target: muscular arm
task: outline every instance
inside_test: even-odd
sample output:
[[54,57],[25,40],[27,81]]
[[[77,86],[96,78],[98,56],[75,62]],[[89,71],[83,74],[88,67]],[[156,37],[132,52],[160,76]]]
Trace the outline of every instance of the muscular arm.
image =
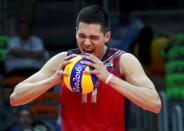
[[157,92],[155,88],[153,83],[151,81],[146,75],[143,70],[141,65],[139,62],[133,55],[126,53],[121,56],[120,63],[120,68],[121,74],[125,76],[126,80],[126,81],[120,79],[120,78],[113,76],[109,83],[112,87],[137,105],[142,108],[156,113],[160,112],[161,105],[161,101]]
[[25,104],[32,101],[51,88],[57,84],[60,83],[61,79],[61,73],[58,69],[63,62],[66,55],[66,53],[65,52],[57,55],[52,58],[45,64],[41,70],[25,80],[21,82],[15,87],[13,92],[10,97],[10,101],[11,105],[16,106]]

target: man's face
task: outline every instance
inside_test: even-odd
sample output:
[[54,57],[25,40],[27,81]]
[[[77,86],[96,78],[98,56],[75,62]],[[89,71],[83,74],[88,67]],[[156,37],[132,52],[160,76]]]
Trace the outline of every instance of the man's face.
[[101,25],[99,24],[89,24],[82,22],[80,22],[77,29],[76,33],[76,37],[79,49],[80,49],[81,53],[88,53],[92,54],[96,56],[100,59],[102,58],[104,54],[105,44],[109,40],[110,36],[110,31],[105,33],[103,31],[102,33]]
[[27,127],[31,126],[32,122],[32,118],[31,113],[27,110],[22,110],[19,115],[19,124],[22,126],[29,126]]

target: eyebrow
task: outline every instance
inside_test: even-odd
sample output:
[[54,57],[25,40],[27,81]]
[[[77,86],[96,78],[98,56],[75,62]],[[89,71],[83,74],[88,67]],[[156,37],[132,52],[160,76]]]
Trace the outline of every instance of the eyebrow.
[[[88,37],[96,37],[96,38],[101,36],[97,35],[91,35]],[[78,35],[85,36],[87,36],[83,33],[78,33]]]
[[89,37],[98,38],[101,36],[92,35]]

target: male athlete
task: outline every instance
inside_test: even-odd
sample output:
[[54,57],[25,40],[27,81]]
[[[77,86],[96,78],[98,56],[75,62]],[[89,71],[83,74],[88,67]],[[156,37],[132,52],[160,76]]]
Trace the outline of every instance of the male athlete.
[[65,131],[125,131],[125,120],[126,122],[124,107],[125,98],[134,103],[141,108],[155,113],[159,113],[161,108],[161,101],[154,85],[145,73],[139,61],[131,54],[121,50],[107,47],[106,44],[109,41],[111,34],[109,26],[109,16],[104,10],[104,9],[98,6],[93,5],[84,8],[78,13],[76,24],[76,38],[78,46],[78,49],[74,49],[64,52],[62,52],[52,57],[39,71],[17,85],[10,97],[10,103],[14,106],[22,105],[32,101],[51,88],[58,84],[62,83],[62,79],[63,75],[69,75],[63,71],[64,66],[70,63],[72,58],[81,53],[86,55],[82,56],[92,61],[93,62],[88,62],[84,61],[80,63],[94,67],[93,71],[84,72],[84,73],[96,75],[100,82],[96,91],[85,95],[77,94],[70,91],[62,84],[61,99],[61,103],[62,107],[61,111],[62,123],[62,130]]

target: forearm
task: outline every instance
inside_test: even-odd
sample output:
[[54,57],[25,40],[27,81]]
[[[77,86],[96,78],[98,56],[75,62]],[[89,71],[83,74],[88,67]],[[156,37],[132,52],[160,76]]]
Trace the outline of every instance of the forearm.
[[120,93],[124,96],[126,97],[134,103],[140,107],[146,110],[148,110],[157,113],[160,111],[160,105],[161,103],[158,95],[156,91],[151,87],[139,87],[131,84],[115,76],[113,76],[109,82],[109,85],[114,89]]
[[35,83],[22,82],[18,84],[15,88],[13,93],[12,93],[10,97],[10,101],[11,105],[15,106],[22,105],[28,103],[32,101],[51,88],[55,85],[56,85],[51,78],[47,78],[47,79],[39,81]]

